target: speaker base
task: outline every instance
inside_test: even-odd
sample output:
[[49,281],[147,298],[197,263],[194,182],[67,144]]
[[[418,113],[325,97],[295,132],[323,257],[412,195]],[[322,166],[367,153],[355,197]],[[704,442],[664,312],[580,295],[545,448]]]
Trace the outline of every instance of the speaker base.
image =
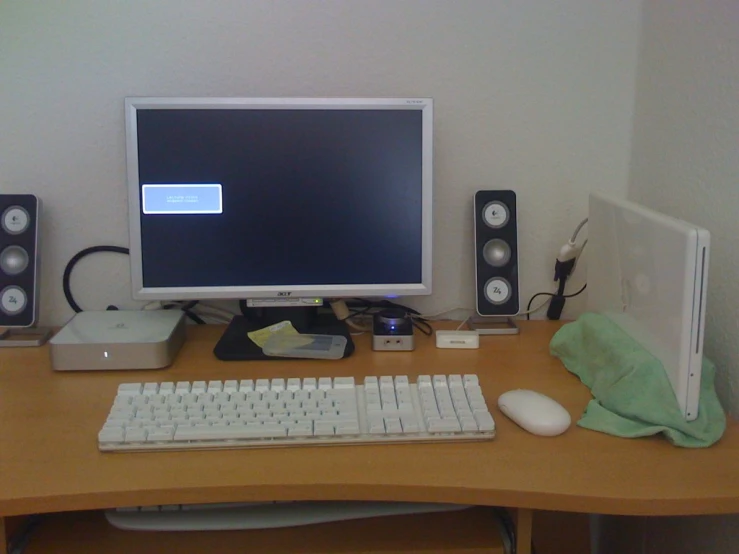
[[503,316],[495,317],[475,316],[469,319],[468,324],[469,328],[475,331],[480,335],[510,335],[519,334],[520,330],[515,320],[510,317]]
[[5,347],[32,347],[41,346],[46,343],[52,334],[52,329],[47,327],[32,327],[28,328],[10,328],[4,330],[0,327],[0,348]]

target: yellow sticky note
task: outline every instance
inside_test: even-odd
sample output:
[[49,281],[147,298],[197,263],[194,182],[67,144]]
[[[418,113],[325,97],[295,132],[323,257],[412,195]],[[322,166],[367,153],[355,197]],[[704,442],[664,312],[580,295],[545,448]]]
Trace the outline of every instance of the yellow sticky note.
[[272,336],[276,334],[293,335],[299,335],[298,331],[293,326],[289,320],[286,320],[267,327],[247,333],[248,337],[262,349],[267,340]]

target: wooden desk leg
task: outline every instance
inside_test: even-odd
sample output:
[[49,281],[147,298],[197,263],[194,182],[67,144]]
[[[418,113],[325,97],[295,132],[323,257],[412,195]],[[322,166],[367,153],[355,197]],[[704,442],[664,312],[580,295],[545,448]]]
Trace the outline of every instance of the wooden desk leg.
[[6,523],[4,517],[0,516],[0,554],[7,554],[7,541],[8,537],[6,535]]
[[533,515],[533,510],[529,509],[517,509],[516,520],[516,550],[517,554],[531,554]]

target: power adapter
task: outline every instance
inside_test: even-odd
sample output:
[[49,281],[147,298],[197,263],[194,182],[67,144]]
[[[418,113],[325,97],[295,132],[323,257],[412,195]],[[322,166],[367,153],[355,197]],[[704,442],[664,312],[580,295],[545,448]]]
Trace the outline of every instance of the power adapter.
[[547,318],[550,320],[559,320],[566,302],[565,290],[566,282],[573,271],[582,248],[575,245],[573,238],[568,243],[563,246],[557,258],[555,265],[555,269],[554,280],[558,282],[558,288],[557,293],[552,296],[547,311]]
[[551,298],[547,311],[547,318],[550,320],[559,320],[566,302],[566,298],[561,295],[556,295]]

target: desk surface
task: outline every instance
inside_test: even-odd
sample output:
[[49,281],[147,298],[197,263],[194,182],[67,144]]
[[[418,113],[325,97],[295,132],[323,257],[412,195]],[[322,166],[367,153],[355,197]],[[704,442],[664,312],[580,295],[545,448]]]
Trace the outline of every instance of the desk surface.
[[[530,435],[507,420],[494,406],[500,393],[513,388],[534,388],[560,401],[576,421],[590,398],[589,391],[548,354],[548,341],[559,325],[553,322],[522,322],[519,336],[483,337],[481,350],[436,350],[432,339],[420,335],[413,353],[371,352],[369,336],[357,337],[357,353],[341,361],[220,362],[211,353],[222,326],[188,327],[189,338],[172,367],[157,371],[55,373],[49,367],[47,347],[0,350],[0,515],[106,508],[113,506],[204,502],[328,499],[436,501],[567,511],[653,515],[731,513],[739,511],[739,424],[731,422],[722,441],[707,450],[676,449],[662,438],[620,439],[574,426],[560,437],[543,438]],[[430,444],[297,448],[161,453],[99,453],[95,439],[120,382],[276,377],[407,374],[411,377],[423,373],[477,373],[497,423],[497,437],[491,442],[468,444]]]

